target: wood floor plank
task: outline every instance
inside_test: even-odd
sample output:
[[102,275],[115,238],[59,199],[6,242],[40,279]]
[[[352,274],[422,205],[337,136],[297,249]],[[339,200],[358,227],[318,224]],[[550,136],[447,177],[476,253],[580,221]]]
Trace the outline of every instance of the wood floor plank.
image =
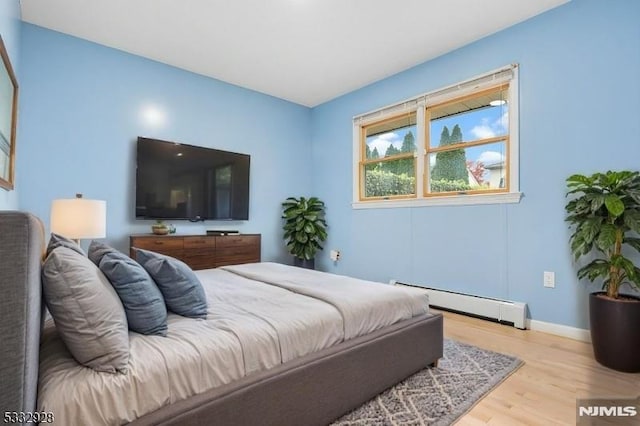
[[632,374],[613,371],[598,364],[593,357],[591,344],[531,330],[519,330],[512,327],[447,312],[443,312],[445,337],[491,350],[516,356],[526,363],[483,399],[455,424],[463,426],[492,425],[575,425],[576,402],[577,398],[635,398],[640,396],[640,373]]

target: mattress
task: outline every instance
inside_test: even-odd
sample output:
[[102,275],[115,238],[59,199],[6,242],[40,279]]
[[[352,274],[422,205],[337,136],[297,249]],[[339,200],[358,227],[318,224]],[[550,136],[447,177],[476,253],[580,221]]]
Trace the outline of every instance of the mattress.
[[55,413],[55,424],[66,425],[106,424],[111,425],[123,424],[162,407],[344,341],[428,311],[426,293],[407,292],[400,288],[274,264],[254,264],[246,267],[196,271],[206,292],[209,308],[207,320],[195,320],[170,314],[168,337],[144,336],[130,331],[130,358],[128,374],[99,373],[77,364],[67,351],[50,320],[45,327],[41,346],[38,409]]

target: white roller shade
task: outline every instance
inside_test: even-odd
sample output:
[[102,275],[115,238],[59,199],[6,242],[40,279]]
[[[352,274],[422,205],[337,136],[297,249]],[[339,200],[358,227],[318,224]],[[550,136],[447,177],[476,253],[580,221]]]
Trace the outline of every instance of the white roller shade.
[[442,102],[487,88],[493,87],[508,82],[514,78],[517,66],[517,64],[513,64],[491,72],[432,92],[426,93],[404,101],[363,114],[354,117],[354,124],[363,125],[408,111],[416,111],[419,105],[423,105],[427,106],[438,104]]

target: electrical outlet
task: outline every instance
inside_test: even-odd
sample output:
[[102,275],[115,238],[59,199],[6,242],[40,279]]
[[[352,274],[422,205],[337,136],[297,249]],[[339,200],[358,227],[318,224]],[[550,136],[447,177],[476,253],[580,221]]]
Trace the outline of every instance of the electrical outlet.
[[553,288],[555,287],[555,272],[545,271],[544,274],[543,279],[543,283],[544,287]]
[[330,259],[336,262],[339,260],[340,260],[341,254],[339,250],[331,250],[330,255]]

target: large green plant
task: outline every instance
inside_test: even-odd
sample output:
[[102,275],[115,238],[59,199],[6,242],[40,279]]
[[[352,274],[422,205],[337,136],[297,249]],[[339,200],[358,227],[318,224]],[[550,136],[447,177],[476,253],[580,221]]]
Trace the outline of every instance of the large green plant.
[[327,237],[327,224],[324,218],[325,214],[325,203],[315,197],[306,198],[304,197],[297,198],[289,197],[282,203],[283,211],[282,219],[284,219],[284,239],[287,240],[287,250],[294,256],[301,259],[310,260],[314,258],[317,251],[323,248],[320,243],[325,241]]
[[598,254],[595,259],[578,270],[578,279],[588,278],[591,282],[602,279],[604,289],[609,297],[618,298],[620,286],[627,283],[640,289],[640,269],[622,252],[625,246],[640,253],[640,238],[636,238],[640,232],[640,172],[623,171],[617,172],[609,171],[605,173],[596,173],[590,176],[572,175],[567,180],[568,191],[566,196],[572,196],[566,206],[567,220],[571,225],[573,232],[570,238],[571,250],[576,260],[594,251]]

